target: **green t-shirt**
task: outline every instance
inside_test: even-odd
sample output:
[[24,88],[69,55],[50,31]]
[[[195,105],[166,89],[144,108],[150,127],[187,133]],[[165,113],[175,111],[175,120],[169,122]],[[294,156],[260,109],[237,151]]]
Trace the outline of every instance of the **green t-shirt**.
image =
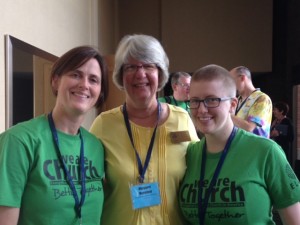
[[158,101],[161,102],[167,103],[172,105],[177,106],[187,111],[188,112],[190,112],[188,105],[186,101],[180,101],[173,98],[175,97],[171,96],[166,96],[164,97],[160,97],[159,96]]
[[[71,190],[64,177],[64,173],[58,160],[52,135],[47,118],[44,114],[43,116],[21,123],[9,129],[0,135],[0,205],[20,208],[19,225],[45,225],[74,224],[78,220],[74,209],[75,201]],[[102,144],[98,139],[83,128],[80,128],[84,143],[84,156],[86,183],[86,193],[84,205],[82,207],[82,223],[91,225],[100,224],[103,202],[103,190],[102,181],[104,174],[104,152]],[[79,135],[69,135],[58,131],[59,147],[65,162],[74,182],[79,199],[81,199],[81,187],[78,176],[79,167],[80,143],[80,139]]]
[[[250,225],[254,224],[258,225],[275,224],[272,220],[272,205],[278,209],[287,207],[299,201],[300,201],[300,183],[287,161],[283,151],[276,143],[269,139],[263,138],[243,130],[239,129],[231,145],[222,167],[215,186],[209,199],[208,206],[205,217],[205,225]],[[180,206],[185,217],[191,224],[198,225],[198,185],[200,177],[201,163],[203,146],[205,137],[199,142],[190,144],[187,151],[187,170],[181,187],[179,196]],[[204,194],[208,187],[220,157],[221,153],[213,154],[207,153],[204,183]]]

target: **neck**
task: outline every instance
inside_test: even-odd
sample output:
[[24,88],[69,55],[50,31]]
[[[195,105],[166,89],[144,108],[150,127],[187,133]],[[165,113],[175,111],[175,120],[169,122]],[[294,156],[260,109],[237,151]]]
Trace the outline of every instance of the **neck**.
[[256,89],[252,86],[248,88],[241,94],[242,100],[244,100],[250,96],[255,90],[256,92]]
[[173,94],[173,98],[178,101],[184,101],[186,100],[181,97],[181,96],[174,92]]
[[152,127],[156,125],[157,119],[158,104],[156,100],[153,102],[152,102],[148,105],[146,105],[142,107],[136,107],[135,105],[131,104],[128,102],[126,102],[126,108],[129,119],[133,122],[139,125],[144,126],[148,126]]
[[52,112],[52,115],[55,126],[56,129],[61,131],[67,134],[76,135],[78,132],[82,122],[83,122],[83,116],[78,117],[78,116],[73,115],[69,115],[55,107]]
[[233,129],[233,124],[231,124],[231,126],[227,128],[223,129],[226,131],[223,131],[217,132],[213,134],[205,135],[206,140],[207,152],[212,153],[218,153],[224,150],[226,144],[228,140]]

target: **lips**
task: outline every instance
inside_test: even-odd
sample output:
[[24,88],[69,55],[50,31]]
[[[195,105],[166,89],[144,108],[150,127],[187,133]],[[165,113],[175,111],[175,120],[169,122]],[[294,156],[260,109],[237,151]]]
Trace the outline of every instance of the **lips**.
[[208,121],[212,119],[212,117],[199,117],[197,118],[201,121]]
[[142,87],[149,86],[149,84],[147,83],[137,83],[139,84],[134,84],[135,87]]
[[90,96],[86,94],[82,93],[74,92],[72,92],[72,94],[78,97],[85,98],[90,98]]

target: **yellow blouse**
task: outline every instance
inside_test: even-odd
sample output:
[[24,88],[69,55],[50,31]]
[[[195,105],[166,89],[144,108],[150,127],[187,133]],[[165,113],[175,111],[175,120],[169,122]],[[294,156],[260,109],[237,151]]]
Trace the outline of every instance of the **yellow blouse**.
[[[188,131],[192,141],[198,140],[194,126],[187,112],[178,107],[169,105],[170,113],[168,119],[162,125],[158,126],[157,130],[150,162],[145,175],[145,183],[158,181],[161,195],[161,205],[135,210],[132,209],[131,198],[129,188],[130,184],[135,184],[139,175],[135,152],[130,141],[120,107],[101,113],[95,120],[91,128],[91,132],[97,136],[102,142],[105,148],[106,173],[105,196],[101,225],[183,225],[184,223],[179,207],[177,197],[180,182],[183,178],[186,168],[186,164],[185,157],[188,141],[177,143],[172,143],[170,133],[176,131]],[[130,122],[135,146],[143,164],[143,166],[154,128],[142,127]]]

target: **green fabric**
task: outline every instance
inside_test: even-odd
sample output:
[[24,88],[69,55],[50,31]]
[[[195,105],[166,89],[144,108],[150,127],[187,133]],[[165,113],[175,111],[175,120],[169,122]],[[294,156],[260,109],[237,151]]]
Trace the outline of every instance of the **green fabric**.
[[[166,96],[164,97],[160,97],[159,96],[158,101],[161,102],[167,103],[172,105],[177,106],[187,111],[187,112],[191,112],[190,111],[188,107],[186,102],[184,101],[179,101],[177,100],[175,101],[173,96]],[[170,98],[170,102],[169,100]]]
[[[13,127],[0,135],[0,178],[1,182],[0,191],[0,205],[20,208],[20,214],[19,225],[44,225],[75,224],[77,219],[74,208],[75,202],[69,185],[65,182],[63,170],[60,166],[57,156],[49,124],[46,116],[41,116],[26,122],[21,123]],[[84,144],[86,179],[86,195],[85,202],[82,208],[82,218],[83,224],[90,224],[88,225],[100,224],[100,220],[103,202],[103,194],[102,179],[104,175],[104,152],[103,147],[99,140],[85,129],[81,128]],[[78,165],[80,150],[80,140],[79,135],[73,136],[58,131],[59,144],[62,155],[74,181],[79,199],[81,196],[80,192],[81,186],[78,182]]]
[[[205,225],[250,225],[254,224],[258,225],[275,224],[272,220],[271,207],[273,203],[275,208],[284,208],[300,201],[300,183],[287,161],[283,151],[276,143],[269,139],[263,138],[239,129],[237,134],[232,143],[218,178],[217,183],[209,200],[209,204],[205,218]],[[198,184],[200,176],[202,153],[204,138],[199,142],[190,144],[187,151],[187,164],[188,166],[184,180],[181,186],[179,199],[182,211],[186,219],[193,225],[199,224],[198,219]],[[216,154],[208,154],[206,163],[205,178],[205,191],[208,186],[213,175],[221,153]]]

